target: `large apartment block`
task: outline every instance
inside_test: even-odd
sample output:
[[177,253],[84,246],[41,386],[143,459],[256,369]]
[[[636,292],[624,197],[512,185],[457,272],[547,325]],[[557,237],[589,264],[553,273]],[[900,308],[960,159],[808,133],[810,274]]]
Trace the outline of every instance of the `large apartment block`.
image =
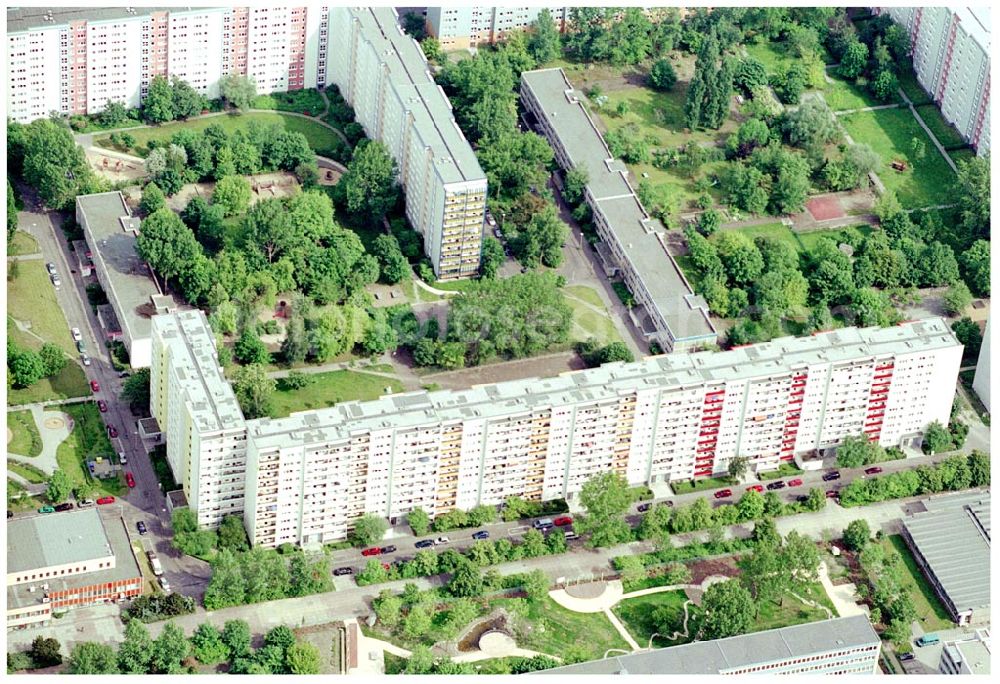
[[886,14],[909,31],[914,69],[920,83],[939,105],[944,118],[955,126],[981,156],[989,153],[990,79],[990,44],[991,20],[989,7],[951,6],[921,7],[888,7],[875,9]]
[[514,494],[536,501],[575,497],[591,476],[614,469],[634,485],[686,480],[726,472],[733,456],[748,456],[755,471],[775,470],[782,463],[839,445],[846,436],[863,434],[882,445],[893,446],[920,435],[928,422],[948,421],[962,349],[943,319],[929,319],[889,328],[843,329],[804,338],[785,338],[723,352],[659,356],[541,379],[533,378],[479,386],[463,391],[412,392],[293,414],[287,418],[244,421],[230,387],[219,371],[207,322],[201,312],[184,312],[155,318],[151,391],[152,412],[166,434],[170,462],[202,524],[215,525],[223,514],[242,512],[253,544],[274,547],[286,542],[310,545],[344,539],[354,520],[366,512],[397,520],[418,506],[433,515],[483,504],[499,504]]
[[[447,6],[443,7],[428,7],[426,14],[426,25],[428,33],[439,40],[442,47],[447,50],[465,49],[482,45],[490,45],[503,40],[509,32],[527,29],[535,20],[544,6],[527,7],[464,7]],[[569,16],[570,7],[548,7],[557,28],[562,31]]]
[[337,83],[345,99],[354,107],[356,118],[370,138],[382,141],[398,164],[400,182],[406,194],[406,213],[413,226],[423,235],[425,250],[441,280],[471,277],[478,272],[488,182],[471,148],[455,122],[450,103],[432,77],[427,63],[417,43],[400,29],[395,11],[390,8],[330,8],[330,27],[343,45],[337,59],[330,61],[328,72],[331,81]]
[[199,526],[216,528],[225,515],[243,515],[246,468],[246,423],[230,384],[224,377],[217,359],[214,337],[203,312],[194,310],[154,317],[152,328],[152,357],[150,387],[151,413],[158,423],[167,445],[167,457],[176,481],[181,484],[190,506],[197,514]]
[[708,316],[708,306],[703,297],[695,294],[667,248],[665,226],[645,212],[628,179],[628,170],[622,161],[614,159],[584,105],[582,94],[575,90],[561,68],[522,72],[521,97],[530,124],[546,137],[553,147],[555,158],[563,169],[581,168],[587,171],[589,181],[584,194],[601,239],[598,250],[609,276],[620,273],[639,305],[629,312],[637,327],[646,337],[666,351],[685,351],[715,343],[718,336]]
[[182,78],[207,97],[219,97],[219,79],[233,72],[253,78],[260,93],[321,87],[334,82],[354,109],[368,136],[385,144],[398,165],[400,182],[406,192],[406,213],[415,229],[423,235],[425,249],[440,280],[472,277],[479,271],[487,180],[471,148],[455,122],[449,101],[433,80],[426,59],[416,42],[402,31],[393,8],[279,7],[175,8],[25,8],[8,10],[8,116],[23,123],[56,112],[67,114],[91,114],[101,111],[110,99],[138,108],[152,78],[158,75]]

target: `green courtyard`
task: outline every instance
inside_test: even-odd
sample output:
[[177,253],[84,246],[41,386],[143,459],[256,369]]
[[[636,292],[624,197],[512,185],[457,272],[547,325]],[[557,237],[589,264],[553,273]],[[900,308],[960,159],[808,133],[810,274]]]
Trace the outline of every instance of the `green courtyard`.
[[276,418],[285,417],[295,412],[328,407],[341,402],[353,400],[370,400],[386,394],[386,388],[390,388],[392,393],[402,392],[404,388],[399,380],[361,371],[339,370],[323,373],[305,374],[309,381],[306,386],[295,389],[289,387],[279,379],[273,396],[271,416]]
[[[639,645],[644,648],[653,637],[653,647],[667,647],[687,643],[694,638],[701,609],[693,604],[688,606],[689,621],[686,635],[684,625],[684,607],[687,597],[683,590],[670,591],[650,594],[621,601],[613,609],[614,614],[619,618]],[[669,624],[669,631],[660,633],[664,628],[664,624]]]
[[[43,378],[27,388],[8,390],[7,403],[11,406],[86,396],[90,393],[85,374],[81,366],[74,361],[70,361],[59,374],[50,378]],[[43,342],[30,334],[17,329],[8,317],[8,341],[36,351],[40,349]]]
[[612,342],[620,342],[621,339],[603,302],[597,292],[588,286],[566,286],[562,291],[567,302],[573,310],[573,323],[571,331],[571,338],[582,342],[594,337],[602,347]]
[[881,542],[888,552],[890,548],[897,551],[901,555],[906,570],[901,579],[901,585],[909,594],[916,609],[917,615],[922,628],[926,632],[931,632],[954,628],[954,624],[938,598],[929,582],[921,571],[901,535],[890,535]]
[[42,446],[40,434],[33,417],[29,411],[7,412],[7,427],[12,435],[12,439],[7,446],[8,452],[24,456],[33,457],[38,456],[41,452]]
[[114,453],[111,443],[107,436],[106,426],[96,404],[90,402],[62,406],[59,410],[69,415],[73,422],[73,428],[66,439],[58,447],[56,456],[59,468],[69,476],[75,487],[91,487],[98,492],[120,496],[125,490],[120,478],[108,480],[95,479],[90,476],[86,463],[88,459],[111,458]]

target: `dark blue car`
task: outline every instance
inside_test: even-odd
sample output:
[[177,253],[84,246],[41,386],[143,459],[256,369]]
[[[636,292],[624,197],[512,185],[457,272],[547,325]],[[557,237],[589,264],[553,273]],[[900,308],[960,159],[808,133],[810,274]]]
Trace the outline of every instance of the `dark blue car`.
[[481,540],[488,539],[490,535],[488,531],[483,530],[476,532],[471,537],[476,540]]

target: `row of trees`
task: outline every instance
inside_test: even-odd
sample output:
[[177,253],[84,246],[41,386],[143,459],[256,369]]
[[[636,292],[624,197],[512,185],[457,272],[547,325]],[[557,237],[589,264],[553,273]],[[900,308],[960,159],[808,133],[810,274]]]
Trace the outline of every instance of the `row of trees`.
[[7,349],[7,376],[8,388],[21,389],[29,387],[44,378],[56,377],[66,367],[67,359],[65,352],[55,344],[45,342],[38,351],[16,344],[13,340],[8,340]]
[[836,459],[838,467],[853,468],[903,458],[904,456],[898,448],[885,449],[876,442],[871,442],[863,435],[846,437],[836,451]]
[[82,148],[76,145],[70,130],[64,124],[48,119],[38,119],[26,125],[11,121],[7,125],[7,152],[8,174],[19,177],[37,191],[42,202],[49,207],[62,210],[72,208],[77,195],[101,192],[108,189],[108,183],[95,174],[88,163]]
[[924,465],[912,469],[875,477],[854,480],[840,491],[840,504],[846,507],[857,506],[886,500],[987,486],[990,482],[990,464],[988,455],[974,450],[969,456],[958,454],[933,465]]
[[870,616],[873,623],[885,625],[883,636],[899,646],[909,643],[912,623],[917,617],[917,611],[910,593],[902,584],[908,573],[900,553],[894,548],[872,540],[870,528],[865,520],[859,519],[851,522],[843,533],[843,541],[848,548],[856,552],[860,567],[867,582],[863,587],[864,593],[870,598],[872,605]]
[[204,596],[204,605],[207,610],[214,610],[226,607],[327,592],[333,589],[329,561],[325,555],[307,556],[301,551],[292,551],[289,557],[274,550],[257,547],[247,551],[235,552],[225,548],[217,552],[211,562],[212,574]]
[[826,39],[826,45],[832,57],[839,61],[838,71],[841,76],[867,88],[881,101],[891,101],[896,99],[899,84],[898,77],[902,69],[911,69],[909,36],[904,28],[894,23],[887,14],[876,16],[865,22],[859,33],[853,24],[841,18],[831,24]]

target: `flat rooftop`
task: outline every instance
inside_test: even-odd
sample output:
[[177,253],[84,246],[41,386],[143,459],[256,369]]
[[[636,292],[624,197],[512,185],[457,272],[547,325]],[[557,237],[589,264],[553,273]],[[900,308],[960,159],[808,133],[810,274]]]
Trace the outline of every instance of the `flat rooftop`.
[[967,666],[973,675],[989,675],[991,671],[991,640],[988,630],[984,630],[978,634],[976,639],[948,642],[944,646],[945,650],[949,650],[953,661],[960,661]]
[[574,166],[585,169],[589,176],[588,190],[615,236],[632,268],[645,287],[653,303],[675,339],[679,341],[714,337],[716,332],[707,315],[707,306],[704,299],[695,295],[667,248],[664,239],[665,227],[645,211],[627,180],[627,167],[619,160],[613,158],[601,134],[583,105],[584,95],[575,90],[561,68],[522,72],[522,84],[529,89],[543,110],[548,123],[555,133]]
[[140,227],[139,219],[133,216],[120,192],[112,192],[78,196],[77,203],[85,218],[84,229],[95,267],[105,274],[110,285],[109,300],[116,304],[123,330],[130,340],[150,337],[151,326],[149,312],[151,297],[163,294],[150,268],[139,256],[136,245],[137,233]]
[[820,621],[711,641],[695,642],[683,645],[570,665],[541,671],[535,674],[571,675],[576,674],[626,674],[637,675],[692,674],[718,674],[743,667],[773,663],[801,656],[818,655],[836,650],[880,643],[879,639],[867,617],[862,615]]
[[[92,538],[100,540],[104,547],[101,557],[114,554],[115,566],[107,569],[58,578],[48,578],[32,583],[25,583],[7,587],[7,608],[19,608],[42,602],[43,592],[39,588],[46,583],[50,592],[68,590],[74,588],[121,581],[141,577],[142,573],[134,556],[124,524],[121,519],[109,513],[103,519],[95,507],[70,512],[47,514],[39,517],[47,521],[52,521],[53,528],[43,528],[56,534],[44,543],[47,547],[61,544],[67,533],[57,530],[71,530],[73,535],[99,535]],[[7,523],[8,535],[8,564],[12,559],[11,551],[10,530],[18,521]],[[87,512],[91,517],[73,517]],[[31,586],[37,587],[35,592],[28,591]],[[28,517],[27,521],[40,519]],[[80,528],[82,522],[87,528]],[[8,565],[8,572],[13,572]],[[68,560],[59,562],[73,562]]]
[[24,518],[16,518],[7,523],[7,570],[8,574],[108,557],[112,551],[105,534],[104,526],[95,507],[53,514],[41,514]]
[[432,154],[434,168],[445,183],[455,183],[487,180],[471,147],[456,123],[450,103],[431,75],[426,58],[414,39],[402,31],[394,8],[386,6],[380,7],[354,8],[350,10],[358,22],[362,39],[369,43],[386,69],[397,97],[411,114],[417,134]]
[[199,431],[204,433],[243,428],[244,418],[230,383],[224,376],[217,360],[214,337],[203,312],[198,309],[154,316],[153,324],[166,345],[170,347],[171,358],[170,365],[181,386],[177,388],[184,395],[192,417]]
[[534,409],[612,399],[643,390],[680,389],[771,376],[822,363],[834,363],[866,358],[883,358],[902,352],[952,347],[960,344],[943,319],[933,318],[888,328],[847,328],[803,338],[787,337],[724,352],[706,352],[656,356],[630,363],[618,362],[587,370],[573,371],[549,378],[528,378],[478,386],[465,390],[422,391],[385,396],[369,401],[351,401],[324,409],[296,413],[281,419],[258,419],[246,423],[259,448],[317,444],[347,440],[354,434],[383,429],[416,427],[433,423],[482,418],[501,418]]
[[50,28],[63,26],[76,21],[98,22],[147,16],[152,12],[175,11],[188,8],[156,7],[140,7],[130,8],[122,6],[120,7],[24,7],[7,9],[7,32],[12,33],[35,28]]
[[931,498],[924,502],[925,512],[916,513],[902,521],[918,551],[923,557],[942,588],[959,612],[970,609],[979,611],[990,605],[990,538],[991,534],[989,493],[971,492]]

